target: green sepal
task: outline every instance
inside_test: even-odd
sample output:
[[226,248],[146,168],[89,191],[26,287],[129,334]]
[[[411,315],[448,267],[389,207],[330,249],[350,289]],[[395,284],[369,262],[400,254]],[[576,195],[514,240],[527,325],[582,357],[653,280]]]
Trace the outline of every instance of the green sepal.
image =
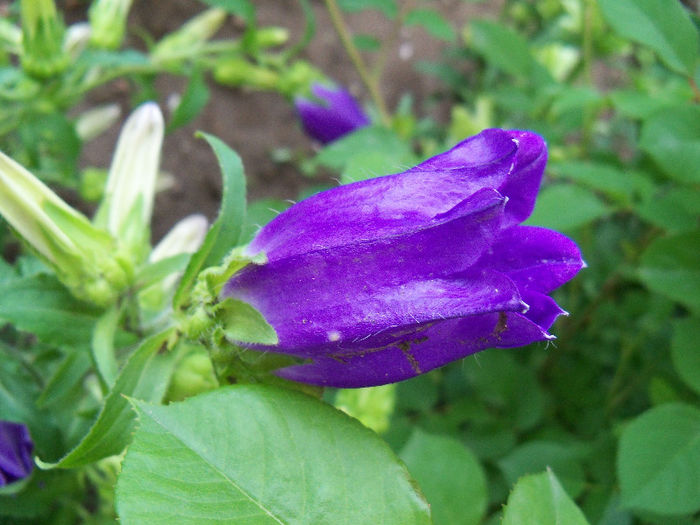
[[231,298],[227,298],[216,305],[217,318],[221,320],[223,331],[228,340],[265,345],[275,345],[279,343],[279,339],[275,330],[265,319],[260,312],[248,303]]

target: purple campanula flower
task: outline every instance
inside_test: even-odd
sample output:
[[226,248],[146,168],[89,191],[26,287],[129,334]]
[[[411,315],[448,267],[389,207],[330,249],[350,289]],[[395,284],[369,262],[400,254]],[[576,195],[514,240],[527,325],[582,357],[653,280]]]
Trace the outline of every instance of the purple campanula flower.
[[304,129],[309,136],[324,144],[329,143],[359,128],[370,124],[370,120],[350,93],[346,89],[326,87],[320,84],[314,84],[311,89],[312,93],[320,102],[312,101],[300,97],[295,100],[295,104],[300,116]]
[[547,294],[574,276],[584,265],[575,242],[553,230],[519,224],[531,214],[546,162],[546,145],[541,137],[531,132],[489,129],[404,172],[342,186],[317,194],[289,208],[263,228],[247,248],[249,255],[265,251],[267,263],[247,266],[229,280],[221,295],[236,298],[255,306],[276,330],[280,341],[275,346],[242,346],[301,357],[311,361],[276,371],[278,375],[295,381],[337,387],[365,387],[404,380],[490,347],[509,348],[554,338],[547,331],[557,317],[565,313]]
[[23,424],[6,421],[0,421],[0,486],[4,486],[27,477],[32,472],[33,466],[32,456],[33,444],[29,434],[28,428]]

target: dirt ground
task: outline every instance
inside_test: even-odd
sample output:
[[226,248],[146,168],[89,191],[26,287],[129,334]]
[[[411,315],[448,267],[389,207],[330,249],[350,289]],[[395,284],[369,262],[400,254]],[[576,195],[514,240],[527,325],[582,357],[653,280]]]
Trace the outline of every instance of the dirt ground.
[[[275,163],[269,155],[274,148],[286,148],[292,151],[310,151],[313,146],[301,130],[291,103],[275,93],[253,92],[222,87],[210,82],[211,98],[205,109],[192,123],[166,136],[161,168],[173,175],[175,183],[171,189],[159,194],[155,208],[153,235],[157,240],[179,219],[191,213],[200,212],[213,219],[218,209],[221,187],[219,171],[214,156],[204,141],[194,138],[195,131],[200,130],[217,135],[241,155],[247,174],[249,200],[270,197],[294,200],[301,189],[315,183],[302,175],[292,164]],[[429,104],[428,95],[440,89],[438,81],[426,75],[418,74],[414,68],[415,61],[439,58],[445,46],[419,28],[411,27],[402,31],[389,53],[382,85],[389,107],[393,108],[402,95],[409,92],[414,96],[417,115],[431,114],[444,120],[444,107]],[[321,1],[315,0],[313,5],[317,20],[317,32],[312,42],[302,55],[336,81],[348,87],[362,100],[368,99],[358,76],[340,44]],[[130,28],[142,28],[157,38],[174,29],[205,7],[197,0],[135,0],[130,17]],[[289,28],[292,41],[301,37],[305,21],[298,3],[288,0],[255,0],[259,26],[276,25]],[[471,18],[494,16],[502,2],[475,3],[462,0],[436,0],[431,4],[439,7],[459,32]],[[392,25],[379,12],[365,12],[346,17],[351,29],[383,38],[392,32]],[[86,147],[81,160],[84,165],[107,166],[116,140],[118,125]],[[165,108],[168,97],[182,91],[186,82],[183,78],[168,77],[157,80],[161,107]],[[117,83],[93,97],[93,102],[127,101],[123,84]],[[241,33],[234,19],[230,19],[216,37],[226,37]],[[139,40],[131,35],[130,45],[139,46]]]

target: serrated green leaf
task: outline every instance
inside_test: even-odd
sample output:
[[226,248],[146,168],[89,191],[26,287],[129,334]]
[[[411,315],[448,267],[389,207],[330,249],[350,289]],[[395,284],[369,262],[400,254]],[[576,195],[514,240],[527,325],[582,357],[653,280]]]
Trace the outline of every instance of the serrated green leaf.
[[210,228],[200,249],[192,255],[173,299],[173,305],[176,310],[185,302],[200,272],[205,268],[219,264],[225,255],[242,242],[243,237],[246,209],[246,183],[242,163],[238,155],[219,139],[203,132],[201,136],[205,138],[216,154],[223,177],[223,197],[218,217]]
[[700,395],[700,353],[698,345],[698,338],[700,335],[700,318],[694,317],[690,317],[685,319],[674,321],[673,334],[671,345],[671,355],[674,368],[683,381]]
[[635,419],[626,426],[620,439],[618,458],[618,471],[623,505],[630,508],[648,511],[663,515],[677,515],[693,513],[700,510],[700,434],[700,410],[694,406],[678,403],[669,403],[651,409]]
[[485,472],[473,453],[457,440],[451,437],[430,435],[416,428],[401,452],[400,456],[418,483],[430,504],[434,525],[478,525],[484,516],[488,502]]
[[316,399],[296,392],[263,385],[244,385],[224,388],[166,406],[157,406],[135,401],[140,424],[125,458],[117,486],[116,505],[120,520],[125,523],[179,523],[198,524],[215,523],[298,524],[377,523],[402,525],[430,523],[428,506],[416,491],[404,466],[376,435],[351,418]]
[[563,184],[552,184],[541,191],[531,217],[527,219],[526,224],[544,226],[559,230],[571,230],[592,222],[606,215],[609,211],[605,204],[589,190],[579,186]]
[[665,0],[598,0],[602,13],[606,21],[621,35],[654,50],[668,67],[680,73],[692,75],[698,58],[699,46],[698,32],[681,2]]
[[166,131],[170,132],[188,123],[198,115],[207,103],[210,97],[210,93],[205,80],[204,74],[198,70],[191,74],[188,85],[167,126]]
[[696,312],[700,312],[700,249],[700,229],[690,232],[659,238],[652,242],[643,254],[640,262],[639,275],[646,286],[653,291],[684,304]]
[[8,281],[0,289],[0,319],[12,323],[17,329],[34,334],[40,341],[57,346],[65,345],[87,347],[90,341],[93,327],[100,312],[90,305],[74,298],[55,277],[44,274]]
[[681,106],[668,107],[656,113],[646,121],[643,126],[639,143],[641,149],[648,153],[668,176],[681,182],[695,184],[700,183],[700,126],[700,107],[688,104]]
[[413,9],[406,15],[404,24],[409,25],[417,25],[423,28],[433,37],[450,42],[455,40],[456,36],[456,32],[449,22],[437,11],[430,9]]
[[144,341],[139,348],[128,360],[119,374],[112,389],[105,399],[103,407],[97,419],[88,433],[75,448],[54,464],[43,464],[42,468],[73,468],[83,466],[109,456],[121,453],[130,441],[133,430],[135,415],[125,396],[152,401],[160,401],[164,395],[175,361],[173,353],[159,354],[160,350],[175,329],[171,328]]
[[276,331],[254,307],[242,301],[231,298],[228,298],[217,305],[217,315],[222,320],[223,328],[227,338],[232,341],[238,343],[246,343],[268,345],[276,345],[279,341]]
[[531,475],[521,478],[515,486],[508,500],[501,525],[588,525],[588,522],[581,511],[567,494],[552,471],[548,470],[547,472]]

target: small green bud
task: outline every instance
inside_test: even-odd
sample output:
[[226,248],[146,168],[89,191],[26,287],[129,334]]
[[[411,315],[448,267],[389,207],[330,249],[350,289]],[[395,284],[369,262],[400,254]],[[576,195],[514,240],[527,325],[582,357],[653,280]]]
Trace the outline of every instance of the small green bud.
[[311,86],[318,82],[327,84],[328,81],[321,71],[317,69],[308,62],[299,60],[293,63],[282,71],[277,88],[279,92],[289,97],[303,96],[307,97],[311,95]]
[[226,19],[226,11],[216,8],[211,8],[199,14],[187,22],[179,29],[167,35],[157,43],[152,52],[151,57],[154,62],[161,63],[177,59],[183,56],[189,56],[198,49],[217,32]]
[[118,49],[121,45],[123,41],[125,33],[128,14],[133,0],[94,0],[91,6],[88,14],[91,28],[92,28],[91,42],[95,47],[113,50]]
[[264,27],[256,30],[253,36],[253,48],[262,49],[279,46],[285,44],[289,38],[289,32],[286,28],[280,27]]
[[109,172],[104,196],[94,222],[99,226],[107,230],[120,244],[120,255],[136,263],[144,259],[148,250],[150,225],[164,130],[163,117],[156,103],[146,103],[135,110],[123,126]]
[[65,31],[64,24],[58,14],[53,0],[21,0],[22,38],[22,49],[21,60],[22,66],[26,72],[37,77],[46,78],[60,73],[68,66],[69,56],[64,52],[63,43]]
[[221,84],[231,86],[244,86],[253,87],[259,89],[273,89],[277,86],[279,79],[278,74],[273,71],[255,65],[242,58],[228,58],[218,62],[213,71],[213,75],[216,81]]
[[193,351],[184,357],[178,364],[172,376],[170,384],[168,388],[167,397],[168,401],[180,401],[197,394],[211,390],[219,386],[216,378],[211,360],[206,351],[201,347],[193,347]]

